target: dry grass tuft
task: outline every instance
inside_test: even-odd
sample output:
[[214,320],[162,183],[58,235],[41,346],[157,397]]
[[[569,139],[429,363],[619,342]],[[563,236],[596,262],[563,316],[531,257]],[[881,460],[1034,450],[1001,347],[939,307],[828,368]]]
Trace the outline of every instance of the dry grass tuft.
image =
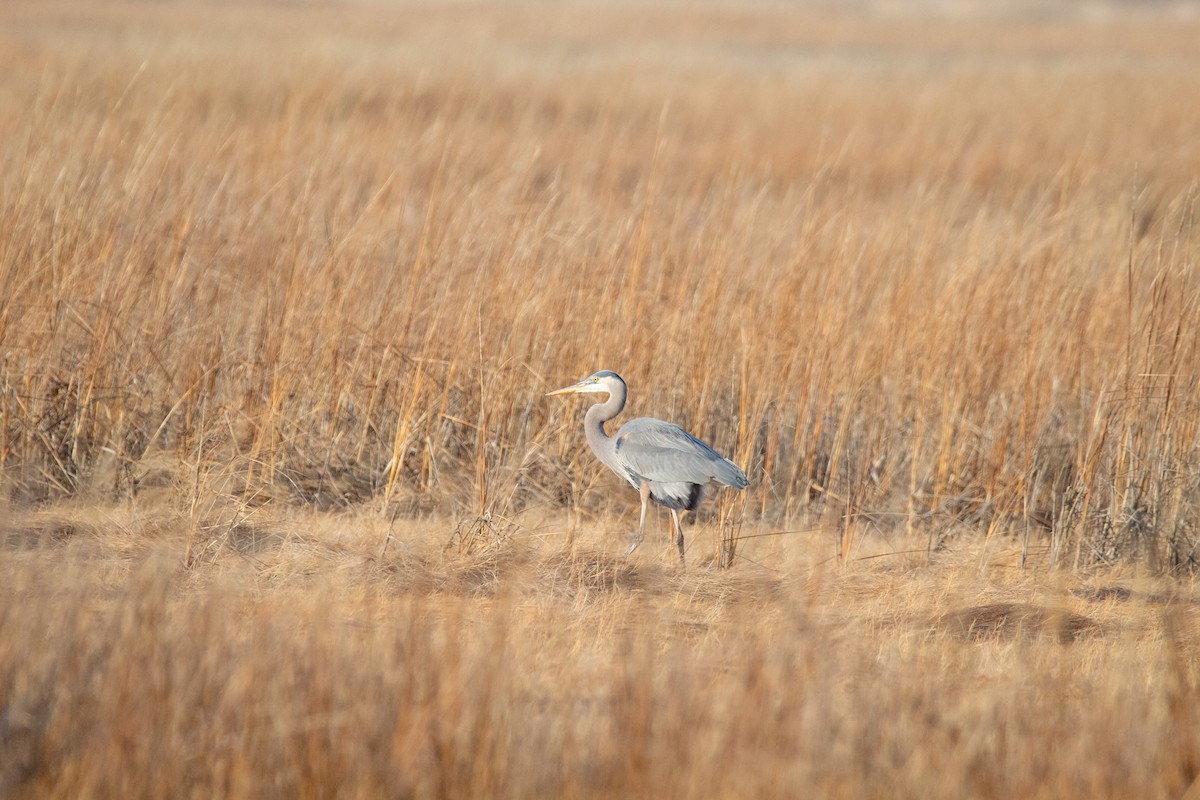
[[995,603],[964,609],[944,616],[938,622],[939,626],[958,636],[972,640],[995,639],[1010,639],[1016,637],[1035,637],[1041,635],[1053,636],[1063,643],[1073,642],[1082,637],[1096,635],[1102,631],[1098,623],[1086,616],[1026,603]]
[[596,592],[633,591],[646,591],[651,584],[645,577],[646,567],[628,559],[608,553],[591,550],[572,550],[552,554],[540,563],[542,581],[549,590],[564,592],[568,597],[586,596]]
[[3,536],[0,540],[0,548],[14,550],[46,548],[64,544],[76,538],[95,534],[95,530],[87,524],[82,524],[68,516],[50,515],[41,515],[35,520],[29,520],[15,525],[11,524],[5,526]]

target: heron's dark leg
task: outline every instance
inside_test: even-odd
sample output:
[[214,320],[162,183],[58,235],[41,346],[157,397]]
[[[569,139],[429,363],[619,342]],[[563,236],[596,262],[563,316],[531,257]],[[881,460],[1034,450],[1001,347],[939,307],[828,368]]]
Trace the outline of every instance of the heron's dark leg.
[[650,497],[650,484],[647,482],[642,484],[639,490],[641,501],[641,509],[639,529],[631,545],[625,555],[628,556],[642,543],[645,533],[645,521],[647,508]]
[[681,565],[685,563],[684,558],[684,535],[679,517],[679,512],[675,509],[671,509],[675,532],[675,540],[679,553]]

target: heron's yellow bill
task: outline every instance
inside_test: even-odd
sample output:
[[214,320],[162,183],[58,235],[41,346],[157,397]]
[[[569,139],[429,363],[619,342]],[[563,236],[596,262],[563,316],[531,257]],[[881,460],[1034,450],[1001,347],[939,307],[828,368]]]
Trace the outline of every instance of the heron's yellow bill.
[[[576,393],[607,393],[611,392],[605,373],[597,373],[573,384],[563,388],[548,392],[546,396]],[[619,376],[615,380],[620,381]]]

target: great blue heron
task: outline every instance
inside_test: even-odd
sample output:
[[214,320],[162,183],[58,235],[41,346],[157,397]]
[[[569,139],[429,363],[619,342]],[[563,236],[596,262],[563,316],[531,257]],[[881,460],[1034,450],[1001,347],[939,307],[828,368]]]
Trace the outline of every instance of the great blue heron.
[[679,517],[679,511],[695,509],[701,501],[704,488],[712,481],[741,490],[749,482],[741,468],[677,425],[653,418],[638,418],[625,423],[612,438],[605,433],[604,424],[620,414],[626,402],[627,386],[623,379],[614,372],[603,370],[575,384],[547,393],[547,396],[574,393],[608,393],[608,401],[591,406],[585,416],[584,425],[588,445],[603,463],[639,491],[641,500],[640,528],[626,554],[630,554],[644,541],[647,504],[650,499],[670,509],[681,562],[684,558],[684,536]]

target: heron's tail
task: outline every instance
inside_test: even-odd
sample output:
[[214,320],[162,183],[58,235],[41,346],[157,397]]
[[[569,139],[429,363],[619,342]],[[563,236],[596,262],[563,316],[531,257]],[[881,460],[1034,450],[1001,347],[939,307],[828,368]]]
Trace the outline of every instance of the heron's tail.
[[721,484],[737,489],[742,489],[748,485],[748,478],[742,469],[736,464],[728,459],[723,458],[717,465],[717,473],[714,479]]

